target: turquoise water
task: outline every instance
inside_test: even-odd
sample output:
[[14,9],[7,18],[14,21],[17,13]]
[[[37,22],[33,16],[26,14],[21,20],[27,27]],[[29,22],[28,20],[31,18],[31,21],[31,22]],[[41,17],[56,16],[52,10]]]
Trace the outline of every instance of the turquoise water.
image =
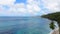
[[52,30],[49,28],[49,25],[50,21],[46,19],[42,18],[34,17],[0,17],[0,34],[50,34],[48,33]]

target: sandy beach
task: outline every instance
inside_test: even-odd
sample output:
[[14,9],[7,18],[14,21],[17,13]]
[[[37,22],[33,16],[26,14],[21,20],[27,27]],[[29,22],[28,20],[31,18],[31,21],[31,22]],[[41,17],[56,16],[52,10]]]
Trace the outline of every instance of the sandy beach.
[[54,30],[49,33],[51,34],[59,34],[58,28],[54,29]]

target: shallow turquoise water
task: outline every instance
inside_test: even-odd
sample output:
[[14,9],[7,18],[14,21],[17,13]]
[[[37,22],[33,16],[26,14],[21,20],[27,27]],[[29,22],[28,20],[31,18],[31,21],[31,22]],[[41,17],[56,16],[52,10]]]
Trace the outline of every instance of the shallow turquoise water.
[[51,30],[49,27],[49,25],[50,21],[46,19],[42,18],[34,17],[2,17],[4,18],[0,17],[0,34],[48,34]]

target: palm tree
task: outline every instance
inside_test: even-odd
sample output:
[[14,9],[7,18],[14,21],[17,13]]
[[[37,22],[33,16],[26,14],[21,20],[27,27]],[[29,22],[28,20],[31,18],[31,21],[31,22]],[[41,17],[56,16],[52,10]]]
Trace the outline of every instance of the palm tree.
[[59,34],[60,34],[60,12],[54,12],[56,13],[52,13],[45,15],[44,15],[40,17],[46,18],[51,20],[52,22],[50,25],[50,28],[54,29],[55,27],[54,26],[54,22],[53,21],[56,21],[58,25],[59,29]]

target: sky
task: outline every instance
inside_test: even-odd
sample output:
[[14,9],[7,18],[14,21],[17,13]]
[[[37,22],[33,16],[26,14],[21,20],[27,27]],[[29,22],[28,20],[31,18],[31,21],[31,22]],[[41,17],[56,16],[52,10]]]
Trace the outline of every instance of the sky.
[[0,16],[41,16],[42,15],[51,13],[60,11],[60,0],[0,0]]

